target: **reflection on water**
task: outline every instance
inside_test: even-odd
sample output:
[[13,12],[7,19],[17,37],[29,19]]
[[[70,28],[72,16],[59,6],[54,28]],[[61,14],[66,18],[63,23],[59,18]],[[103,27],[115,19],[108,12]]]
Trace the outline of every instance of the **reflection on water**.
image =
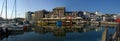
[[[102,32],[103,32],[105,27],[104,26],[94,25],[90,25],[86,24],[88,25],[78,26],[73,26],[71,27],[67,26],[59,28],[58,28],[54,26],[53,27],[51,26],[39,27],[29,28],[29,30],[25,31],[26,32],[22,31],[11,31],[10,33],[3,36],[0,36],[0,40],[5,41],[101,41]],[[114,32],[114,28],[109,28],[110,31],[108,32]],[[35,29],[33,31],[31,29]]]

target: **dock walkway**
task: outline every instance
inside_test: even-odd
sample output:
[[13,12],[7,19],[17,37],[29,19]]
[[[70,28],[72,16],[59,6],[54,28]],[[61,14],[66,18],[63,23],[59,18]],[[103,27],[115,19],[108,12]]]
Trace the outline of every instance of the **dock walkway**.
[[105,29],[102,35],[102,41],[107,41],[107,34],[108,30],[106,29]]

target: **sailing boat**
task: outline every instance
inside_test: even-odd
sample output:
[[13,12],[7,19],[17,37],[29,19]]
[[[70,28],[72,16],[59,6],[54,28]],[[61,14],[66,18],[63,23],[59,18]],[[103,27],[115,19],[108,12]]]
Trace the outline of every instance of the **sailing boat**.
[[[16,18],[14,23],[11,23],[10,28],[9,26],[10,30],[23,30],[23,26],[25,26],[23,24],[19,24],[16,20]],[[16,8],[16,0],[14,1],[15,9],[15,19],[16,17],[16,13],[17,15],[16,11],[17,13]]]
[[[6,12],[5,18],[6,16],[6,20],[4,24],[3,22],[0,27],[1,29],[2,31],[3,29],[3,33],[7,33],[8,31],[8,27],[11,25],[8,23],[7,16],[7,0],[5,2],[6,2],[6,6],[5,10],[6,8],[5,14]],[[3,3],[2,10],[4,6],[4,2],[4,0]],[[2,14],[2,13],[1,12],[1,14]]]
[[[5,23],[3,23],[2,22],[1,27],[6,28],[7,28],[11,25],[8,23],[7,16],[7,0],[5,1],[6,3],[6,8],[4,9],[6,9],[5,13],[6,13],[5,17],[6,19]],[[4,7],[4,3],[3,1],[3,5]],[[2,8],[3,8],[3,7],[2,6]]]

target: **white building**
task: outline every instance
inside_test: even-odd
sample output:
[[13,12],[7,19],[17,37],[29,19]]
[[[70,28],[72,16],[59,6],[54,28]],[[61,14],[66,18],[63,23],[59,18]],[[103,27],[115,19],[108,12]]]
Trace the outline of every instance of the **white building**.
[[32,20],[32,14],[34,13],[29,11],[25,13],[25,18],[27,21],[30,20],[28,21]]

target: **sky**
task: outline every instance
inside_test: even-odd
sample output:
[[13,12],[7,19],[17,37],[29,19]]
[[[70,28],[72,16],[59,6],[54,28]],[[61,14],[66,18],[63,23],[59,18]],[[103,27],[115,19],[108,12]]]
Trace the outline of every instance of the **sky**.
[[[32,12],[44,9],[50,11],[52,11],[53,8],[58,7],[66,7],[66,11],[86,11],[93,12],[98,11],[105,14],[105,13],[112,14],[120,14],[120,0],[17,0],[17,17],[21,17],[24,18],[25,16],[25,12],[30,11],[34,11]],[[10,18],[13,6],[14,2],[14,0],[8,0],[8,8],[7,6],[8,10],[7,13],[8,11],[8,16],[6,17]],[[1,11],[2,5],[4,0],[0,0],[0,13]],[[6,18],[5,17],[5,7],[4,9],[4,13],[3,11],[2,17]],[[12,18],[14,18],[14,13],[13,16]]]

